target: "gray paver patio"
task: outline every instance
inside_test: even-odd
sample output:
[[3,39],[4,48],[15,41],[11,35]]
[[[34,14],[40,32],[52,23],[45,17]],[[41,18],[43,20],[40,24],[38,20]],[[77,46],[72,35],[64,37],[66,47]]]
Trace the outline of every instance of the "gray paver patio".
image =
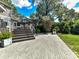
[[72,49],[69,49],[65,43],[56,35],[40,35],[36,36],[36,39],[34,40],[27,41],[15,43],[8,47],[2,48],[0,50],[0,59],[78,59],[75,54],[70,50]]

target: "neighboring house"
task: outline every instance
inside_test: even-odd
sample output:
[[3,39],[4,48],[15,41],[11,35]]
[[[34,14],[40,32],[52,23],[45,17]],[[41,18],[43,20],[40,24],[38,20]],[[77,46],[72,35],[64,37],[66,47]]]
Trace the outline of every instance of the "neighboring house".
[[18,21],[16,20],[15,17],[12,16],[12,12],[11,7],[8,6],[1,2],[0,3],[0,32],[5,30],[9,30],[10,32],[16,27],[14,27],[16,22]]
[[19,18],[14,16],[13,14],[12,16],[12,12],[11,7],[9,7],[4,4],[0,2],[0,32],[5,30],[9,30],[10,32],[13,31],[15,30],[13,29],[21,28],[25,28],[23,27],[29,28],[32,32],[34,28],[33,23],[32,23],[28,20],[27,19],[23,20],[24,19],[19,19]]
[[12,13],[11,7],[9,7],[6,5],[0,2],[0,33],[5,32],[3,31],[8,31],[12,33],[13,37],[12,38],[12,42],[17,42],[31,39],[35,39],[33,33],[35,32],[33,31],[34,27],[32,25],[34,24],[32,23],[27,19],[25,18],[24,20],[22,16],[22,19],[21,17],[17,17],[14,15]]
[[10,29],[11,25],[11,21],[10,23],[11,19],[11,15],[10,17],[11,11],[11,9],[0,3],[0,31],[4,31],[2,30],[6,28],[7,30],[8,28],[10,32],[11,31],[11,27]]

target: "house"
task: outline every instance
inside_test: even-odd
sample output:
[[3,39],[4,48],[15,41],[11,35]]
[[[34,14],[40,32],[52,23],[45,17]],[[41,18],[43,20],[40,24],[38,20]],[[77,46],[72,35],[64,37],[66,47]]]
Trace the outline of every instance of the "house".
[[16,26],[18,19],[18,18],[12,15],[12,11],[11,7],[0,1],[0,31],[3,31],[3,29],[8,30],[11,32],[11,30],[12,32],[14,28],[15,29],[17,25]]
[[7,30],[11,31],[11,21],[10,23],[11,19],[11,8],[7,6],[0,2],[0,32],[5,30],[6,27],[6,31]]
[[9,31],[10,32],[14,35],[13,38],[13,42],[22,41],[30,39],[34,39],[34,35],[33,34],[34,30],[34,26],[33,25],[35,24],[26,18],[23,19],[23,16],[22,19],[19,17],[14,17],[16,16],[12,15],[12,11],[11,7],[8,6],[0,2],[0,33],[5,31]]

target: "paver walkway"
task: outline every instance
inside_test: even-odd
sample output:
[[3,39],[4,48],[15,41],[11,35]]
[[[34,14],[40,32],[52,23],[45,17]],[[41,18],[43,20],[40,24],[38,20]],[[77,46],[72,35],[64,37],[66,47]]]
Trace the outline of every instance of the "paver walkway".
[[11,46],[3,48],[0,48],[0,59],[78,59],[75,55],[67,46],[57,35],[40,35],[35,37],[37,38],[34,40],[21,42],[12,44]]

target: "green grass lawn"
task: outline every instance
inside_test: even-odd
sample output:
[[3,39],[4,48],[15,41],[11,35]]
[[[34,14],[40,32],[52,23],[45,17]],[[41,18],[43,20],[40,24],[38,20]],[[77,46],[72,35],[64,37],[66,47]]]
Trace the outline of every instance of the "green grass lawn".
[[71,48],[78,57],[79,57],[79,35],[66,34],[59,34],[59,37]]

